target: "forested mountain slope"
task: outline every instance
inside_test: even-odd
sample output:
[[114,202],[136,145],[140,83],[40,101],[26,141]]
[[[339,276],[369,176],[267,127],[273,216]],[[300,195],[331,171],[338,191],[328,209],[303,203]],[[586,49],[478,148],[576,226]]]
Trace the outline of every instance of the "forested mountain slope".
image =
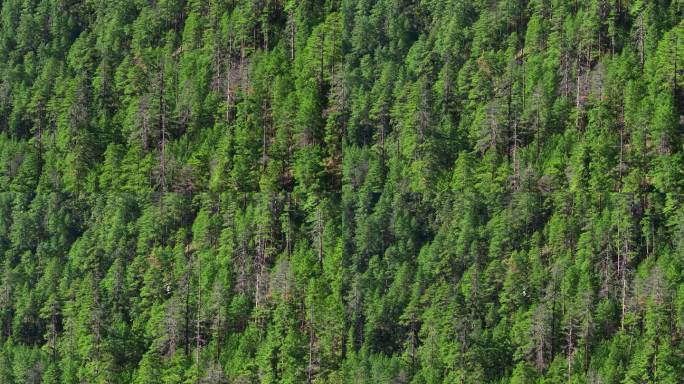
[[0,383],[414,383],[590,383],[599,384],[680,383],[684,380],[684,1],[677,0],[0,0]]

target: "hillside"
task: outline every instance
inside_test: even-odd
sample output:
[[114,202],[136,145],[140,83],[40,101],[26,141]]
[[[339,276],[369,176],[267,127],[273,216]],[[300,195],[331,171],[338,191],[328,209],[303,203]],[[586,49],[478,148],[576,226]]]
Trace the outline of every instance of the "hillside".
[[0,0],[0,384],[350,383],[673,384],[684,381],[684,0]]

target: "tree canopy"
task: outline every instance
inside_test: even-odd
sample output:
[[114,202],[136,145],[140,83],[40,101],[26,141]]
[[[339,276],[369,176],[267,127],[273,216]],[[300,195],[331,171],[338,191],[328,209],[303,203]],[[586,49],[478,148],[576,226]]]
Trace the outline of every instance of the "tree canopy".
[[124,384],[221,383],[539,383],[680,383],[684,374],[684,3],[680,0],[321,0],[117,0],[0,0],[0,383]]

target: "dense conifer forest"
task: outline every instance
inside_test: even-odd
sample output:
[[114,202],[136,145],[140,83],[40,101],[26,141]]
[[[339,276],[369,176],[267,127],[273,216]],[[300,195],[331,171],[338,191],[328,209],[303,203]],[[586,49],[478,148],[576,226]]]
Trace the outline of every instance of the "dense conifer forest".
[[0,0],[0,384],[362,383],[635,384],[684,382],[684,0]]

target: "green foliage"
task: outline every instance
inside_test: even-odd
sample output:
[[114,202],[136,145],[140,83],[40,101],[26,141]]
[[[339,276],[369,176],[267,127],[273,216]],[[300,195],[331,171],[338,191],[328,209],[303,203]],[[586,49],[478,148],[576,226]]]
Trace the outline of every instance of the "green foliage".
[[684,13],[681,1],[492,1],[322,0],[103,1],[7,0],[0,2],[0,383],[545,383],[678,383],[684,375]]

